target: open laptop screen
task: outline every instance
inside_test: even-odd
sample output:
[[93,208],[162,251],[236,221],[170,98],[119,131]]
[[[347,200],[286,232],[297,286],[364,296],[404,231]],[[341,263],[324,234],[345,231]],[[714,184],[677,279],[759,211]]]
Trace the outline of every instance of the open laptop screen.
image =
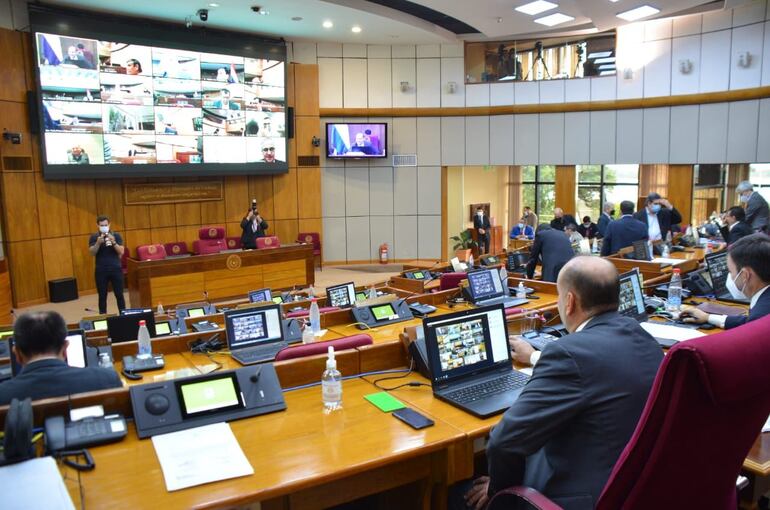
[[705,259],[707,264],[708,270],[714,291],[717,296],[726,292],[726,282],[729,272],[727,264],[727,250],[721,252],[707,255]]
[[627,316],[642,321],[646,320],[646,315],[644,301],[644,297],[639,272],[637,268],[634,269],[619,276],[619,284],[620,288],[618,312],[622,315]]
[[228,344],[230,349],[239,349],[283,340],[281,324],[280,305],[268,305],[268,306],[238,310],[226,311],[224,315]]
[[353,282],[347,283],[329,287],[326,288],[327,304],[329,306],[343,308],[351,307],[355,302],[355,287]]
[[423,324],[430,367],[434,383],[446,383],[460,377],[478,373],[511,363],[504,309],[501,304],[430,318],[423,319]]
[[469,288],[471,295],[474,300],[479,300],[497,297],[503,295],[503,288],[499,278],[499,274],[496,270],[490,269],[485,269],[468,273]]
[[262,302],[268,302],[272,301],[272,296],[270,288],[265,288],[249,292],[249,299],[251,303]]

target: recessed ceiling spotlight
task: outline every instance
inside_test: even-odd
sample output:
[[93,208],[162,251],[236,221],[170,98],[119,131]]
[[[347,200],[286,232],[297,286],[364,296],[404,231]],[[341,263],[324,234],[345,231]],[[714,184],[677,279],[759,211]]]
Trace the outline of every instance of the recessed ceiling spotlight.
[[570,21],[574,20],[576,18],[560,13],[557,13],[533,20],[537,23],[545,25],[550,27]]
[[359,33],[363,30],[362,29],[361,27],[356,25],[351,28],[351,31],[354,33]]
[[297,16],[291,18],[292,21],[302,21],[303,19],[303,17]]
[[221,5],[218,3],[209,3],[208,6],[214,8],[218,7]]
[[660,10],[656,8],[649,5],[644,5],[618,14],[617,13],[617,17],[630,22],[637,21],[637,20],[651,16],[660,12]]
[[525,14],[532,15],[536,15],[554,8],[558,7],[558,4],[553,3],[545,0],[537,0],[532,2],[531,2],[515,8],[516,11],[521,12]]
[[333,27],[334,26],[332,21],[328,20],[327,20],[322,23],[322,25],[323,27],[328,29]]

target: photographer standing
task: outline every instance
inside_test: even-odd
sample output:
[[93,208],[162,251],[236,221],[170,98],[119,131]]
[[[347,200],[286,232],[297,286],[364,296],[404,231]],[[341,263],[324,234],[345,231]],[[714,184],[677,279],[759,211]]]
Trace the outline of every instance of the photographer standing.
[[257,210],[257,202],[255,198],[251,203],[251,208],[241,222],[242,235],[241,240],[243,250],[244,249],[256,249],[256,238],[265,236],[265,231],[268,227],[267,223],[259,214]]
[[121,265],[121,258],[124,252],[123,240],[120,234],[110,231],[109,217],[101,215],[97,217],[97,224],[99,228],[99,232],[91,235],[89,241],[89,251],[95,258],[95,279],[98,295],[99,314],[107,314],[107,301],[108,283],[111,282],[119,310],[125,309],[125,302],[123,294],[123,275]]

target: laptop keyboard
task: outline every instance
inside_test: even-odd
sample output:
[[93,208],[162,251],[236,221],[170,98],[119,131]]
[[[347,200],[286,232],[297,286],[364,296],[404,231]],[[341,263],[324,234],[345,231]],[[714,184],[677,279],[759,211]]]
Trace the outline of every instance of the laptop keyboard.
[[275,355],[281,350],[289,346],[287,342],[280,342],[258,347],[255,347],[241,350],[232,353],[232,356],[241,363],[246,364],[258,363],[264,361],[269,361],[275,358]]
[[479,301],[476,302],[477,305],[486,306],[501,304],[503,304],[505,308],[508,308],[529,302],[527,299],[519,298],[514,298],[506,296],[495,298]]
[[513,370],[504,376],[471,386],[465,387],[445,394],[446,397],[458,403],[466,404],[498,394],[524,387],[529,379],[524,373]]

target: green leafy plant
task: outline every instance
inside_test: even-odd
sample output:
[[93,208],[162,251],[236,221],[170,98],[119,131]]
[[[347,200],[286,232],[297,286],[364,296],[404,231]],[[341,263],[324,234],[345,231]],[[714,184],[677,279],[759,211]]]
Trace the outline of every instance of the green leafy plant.
[[472,238],[470,231],[464,230],[459,233],[459,235],[451,237],[451,240],[456,242],[452,250],[466,249],[470,249],[478,245]]

